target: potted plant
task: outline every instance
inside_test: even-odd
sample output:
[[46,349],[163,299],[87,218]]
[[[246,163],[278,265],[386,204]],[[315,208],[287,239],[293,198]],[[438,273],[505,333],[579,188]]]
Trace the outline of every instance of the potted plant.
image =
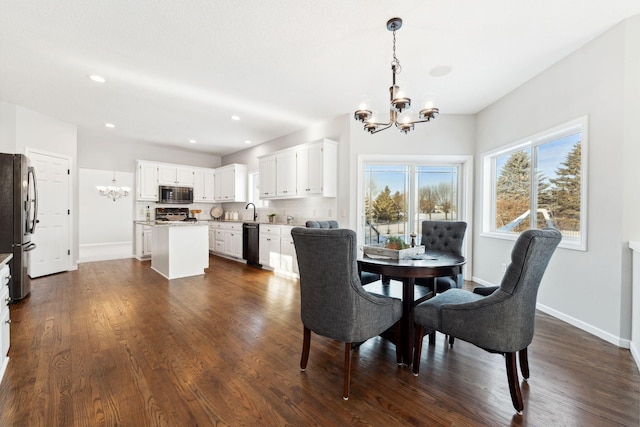
[[403,241],[403,239],[397,236],[391,236],[389,237],[388,237],[385,243],[385,247],[389,249],[398,250],[405,249],[409,246]]
[[271,213],[267,215],[269,216],[268,217],[269,223],[274,223],[276,215],[276,213]]

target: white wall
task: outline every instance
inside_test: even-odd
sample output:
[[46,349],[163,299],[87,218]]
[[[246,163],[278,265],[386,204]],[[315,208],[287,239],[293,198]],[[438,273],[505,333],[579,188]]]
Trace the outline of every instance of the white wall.
[[[344,221],[339,212],[340,206],[349,196],[349,188],[341,184],[343,173],[343,166],[348,169],[348,163],[343,161],[343,153],[348,153],[348,128],[344,115],[303,130],[280,137],[248,149],[225,156],[222,160],[223,165],[234,163],[247,164],[249,173],[258,171],[258,157],[287,148],[325,138],[338,142],[338,197],[334,198],[316,197],[280,200],[270,200],[266,208],[258,209],[259,220],[265,220],[267,214],[271,212],[277,213],[280,219],[287,215],[295,216],[295,223],[301,224],[310,219],[335,219]],[[224,203],[222,208],[239,210],[240,214],[247,214],[244,209],[245,204]]]
[[2,152],[17,153],[25,153],[27,148],[34,148],[43,151],[70,157],[72,170],[71,177],[72,184],[71,207],[71,264],[70,268],[75,269],[75,262],[78,252],[78,225],[77,221],[78,201],[76,196],[78,187],[77,168],[77,127],[72,125],[20,106],[5,102],[0,102],[0,147]]
[[[81,200],[78,218],[79,226],[79,262],[131,257],[133,253],[133,213],[134,192],[126,197],[114,201],[99,194],[96,185],[107,186],[112,184],[114,171],[79,168],[79,199]],[[116,186],[135,188],[135,175],[131,172],[115,171]]]
[[[476,178],[476,196],[481,194],[482,174],[479,154],[584,115],[589,115],[588,168],[588,248],[586,252],[558,248],[551,261],[542,282],[538,296],[539,308],[618,345],[627,346],[630,335],[630,303],[626,297],[630,291],[630,262],[623,246],[622,220],[624,175],[623,171],[625,140],[623,116],[625,84],[625,47],[626,23],[622,23],[583,47],[478,114],[477,121]],[[508,262],[513,242],[480,236],[480,226],[477,226],[474,238],[474,277],[485,282],[497,284],[501,278],[501,263]],[[482,198],[477,196],[475,206],[475,224],[482,224]]]
[[127,172],[134,172],[136,165],[136,160],[145,160],[202,167],[217,167],[221,165],[221,157],[215,155],[194,150],[189,150],[186,145],[184,149],[170,146],[165,146],[138,140],[133,140],[110,135],[106,132],[98,132],[80,128],[78,132],[78,158],[79,166],[83,168],[107,170],[117,170]]

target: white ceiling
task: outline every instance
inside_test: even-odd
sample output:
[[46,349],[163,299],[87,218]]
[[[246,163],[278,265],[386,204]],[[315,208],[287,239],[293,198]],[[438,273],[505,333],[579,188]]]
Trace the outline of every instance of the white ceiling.
[[[474,114],[624,19],[640,13],[639,0],[407,0],[399,1],[361,0],[0,0],[0,99],[29,108],[83,128],[109,132],[120,137],[184,147],[224,155],[247,148],[245,140],[258,144],[343,114],[351,114],[363,100],[368,100],[383,120],[388,108],[388,88],[391,82],[392,34],[386,28],[386,20],[397,15],[405,20],[397,34],[397,55],[404,70],[397,81],[417,105],[434,96],[442,114]],[[87,78],[94,73],[107,78],[107,84],[97,84]],[[431,73],[448,66],[452,72],[438,78]],[[115,123],[116,129],[105,129],[105,122]],[[242,117],[238,122],[229,119],[233,114]]]

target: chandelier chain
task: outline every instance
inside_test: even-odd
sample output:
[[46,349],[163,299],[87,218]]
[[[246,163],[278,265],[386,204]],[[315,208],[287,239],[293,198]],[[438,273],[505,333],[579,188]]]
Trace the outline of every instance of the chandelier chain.
[[400,74],[402,70],[402,68],[398,59],[396,55],[396,31],[394,28],[393,33],[393,59],[391,63],[393,72],[396,74]]

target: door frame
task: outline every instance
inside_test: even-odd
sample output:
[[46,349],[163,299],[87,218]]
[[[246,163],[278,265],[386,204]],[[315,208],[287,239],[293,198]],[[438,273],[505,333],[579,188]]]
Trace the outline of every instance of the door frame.
[[[70,213],[67,217],[67,225],[70,255],[67,259],[66,264],[67,271],[76,270],[77,268],[77,263],[73,262],[76,256],[74,240],[73,218],[75,217],[75,212],[73,208],[74,203],[73,194],[73,176],[70,172],[67,184],[67,207]],[[33,153],[44,156],[61,158],[66,160],[68,163],[69,171],[74,171],[73,157],[68,155],[49,151],[38,148],[30,147],[26,146],[25,149],[25,155],[31,160],[30,154]],[[37,170],[36,172],[36,180],[37,178]]]

